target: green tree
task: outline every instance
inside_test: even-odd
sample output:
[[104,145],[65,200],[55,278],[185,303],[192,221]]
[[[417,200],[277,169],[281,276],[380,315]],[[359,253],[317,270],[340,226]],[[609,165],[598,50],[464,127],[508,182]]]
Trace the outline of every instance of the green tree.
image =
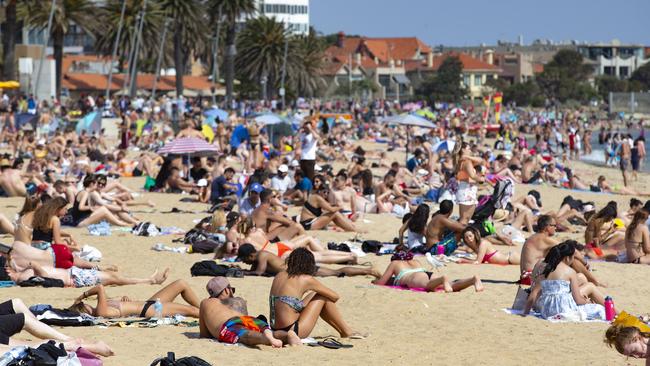
[[283,23],[278,22],[273,18],[262,16],[247,21],[243,30],[239,33],[237,45],[240,51],[237,56],[236,61],[236,66],[239,72],[243,74],[251,80],[255,80],[261,84],[263,80],[266,80],[266,91],[268,96],[272,97],[280,79],[282,66],[284,59],[284,46],[286,37],[290,36]]
[[200,0],[158,0],[161,7],[172,21],[170,30],[168,31],[172,33],[173,45],[173,56],[176,73],[175,82],[177,96],[182,95],[184,87],[183,84],[183,78],[186,71],[186,63],[192,55],[203,52],[206,46],[206,9],[204,1]]
[[2,33],[3,53],[3,71],[2,75],[5,80],[16,80],[15,63],[15,52],[17,25],[17,0],[10,0],[5,3],[5,17],[4,28]]
[[[51,32],[55,63],[56,97],[59,98],[61,93],[63,49],[64,45],[64,37],[73,23],[88,33],[92,33],[97,25],[96,19],[94,18],[97,13],[97,8],[92,0],[56,0],[55,11],[52,23]],[[24,0],[18,4],[17,13],[18,17],[24,19],[25,23],[39,29],[47,29],[48,22],[52,3],[40,0]]]
[[629,84],[627,80],[621,80],[614,76],[608,75],[604,75],[596,78],[596,86],[600,97],[604,100],[608,100],[609,94],[611,92],[628,92]]
[[503,91],[504,103],[510,103],[512,102],[519,106],[538,106],[543,105],[544,97],[540,94],[540,90],[537,84],[530,80],[523,83],[516,83],[509,86]]
[[461,79],[463,68],[462,62],[455,56],[448,56],[442,63],[435,75],[424,81],[417,91],[418,94],[426,96],[433,102],[441,101],[442,102],[459,102],[466,94],[466,90],[461,84]]
[[324,43],[312,27],[308,35],[293,36],[290,42],[287,63],[287,73],[288,85],[300,96],[313,97],[322,86],[322,80],[320,77],[320,72],[323,66],[324,54]]
[[226,34],[226,50],[224,63],[225,67],[226,95],[227,106],[229,106],[232,100],[235,72],[235,58],[237,55],[236,42],[237,38],[236,33],[237,20],[242,16],[254,13],[256,9],[254,0],[209,0],[209,8],[211,13],[216,14],[220,11],[225,20],[227,29]]
[[631,76],[629,80],[636,82],[641,86],[642,90],[650,90],[650,62],[647,62],[636,70],[634,72]]
[[[109,0],[101,6],[100,17],[100,28],[96,33],[95,49],[99,53],[105,55],[112,55],[119,27],[122,5],[124,0]],[[159,45],[158,41],[164,22],[164,14],[159,3],[148,1],[143,24],[141,41],[138,55],[139,59],[156,59]],[[119,39],[117,56],[119,60],[118,64],[120,69],[127,63],[128,57],[135,41],[135,35],[137,31],[138,17],[143,6],[144,0],[126,0],[126,5],[122,28]]]
[[345,83],[340,84],[335,93],[336,95],[343,96],[349,96],[355,98],[360,98],[365,96],[370,97],[379,90],[378,86],[370,79],[365,79],[361,80],[354,80],[351,84]]
[[574,50],[564,49],[557,52],[549,63],[545,65],[544,70],[537,78],[537,82],[544,94],[550,98],[554,98],[562,102],[572,99],[583,102],[587,101],[597,93],[587,84],[587,80],[593,70],[591,66],[584,64],[582,55]]

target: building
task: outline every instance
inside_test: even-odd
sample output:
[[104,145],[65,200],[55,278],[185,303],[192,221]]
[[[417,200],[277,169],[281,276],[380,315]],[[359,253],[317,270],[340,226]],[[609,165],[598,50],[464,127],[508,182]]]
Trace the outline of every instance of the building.
[[621,79],[628,79],[634,71],[650,60],[646,54],[646,48],[641,45],[622,44],[615,40],[608,44],[593,44],[579,45],[577,49],[583,56],[586,63],[594,66],[594,75],[598,76],[605,75],[614,76]]
[[450,57],[457,57],[463,65],[462,78],[461,83],[467,89],[468,97],[472,100],[481,97],[492,90],[488,85],[488,81],[499,78],[503,70],[493,63],[493,54],[488,52],[488,60],[486,61],[473,57],[466,53],[450,52],[435,56],[431,53],[423,60],[410,60],[405,62],[406,74],[415,89],[425,80],[435,74],[445,60]]
[[262,15],[275,19],[280,22],[287,23],[291,30],[296,34],[308,34],[310,29],[309,6],[309,0],[256,0],[256,4],[258,11],[252,17]]

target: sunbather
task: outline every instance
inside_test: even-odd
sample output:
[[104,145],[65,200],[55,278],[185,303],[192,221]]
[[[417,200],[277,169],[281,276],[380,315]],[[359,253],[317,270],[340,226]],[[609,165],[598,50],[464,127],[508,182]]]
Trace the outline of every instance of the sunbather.
[[515,265],[520,263],[520,254],[515,251],[510,251],[506,254],[501,252],[495,248],[490,241],[481,238],[480,232],[475,227],[468,227],[463,231],[462,236],[463,241],[476,255],[476,260],[471,260],[461,259],[461,263],[468,263],[481,264],[485,263],[494,264],[500,264]]
[[612,325],[606,332],[605,337],[605,341],[610,347],[614,346],[619,353],[625,356],[636,358],[645,358],[647,366],[650,362],[650,355],[649,351],[650,337],[650,333],[646,332],[642,332],[639,328],[631,326]]

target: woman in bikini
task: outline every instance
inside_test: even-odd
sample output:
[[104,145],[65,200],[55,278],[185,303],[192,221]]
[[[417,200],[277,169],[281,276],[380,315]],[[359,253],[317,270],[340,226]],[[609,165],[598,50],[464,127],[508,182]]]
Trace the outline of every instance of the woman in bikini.
[[477,184],[485,183],[485,178],[478,173],[474,167],[475,165],[484,163],[483,159],[470,156],[471,152],[469,144],[465,142],[458,142],[459,149],[453,154],[454,167],[456,167],[455,177],[458,183],[458,189],[456,193],[456,201],[458,202],[460,215],[459,222],[465,226],[471,218],[478,203],[477,196],[478,189]]
[[[74,303],[69,309],[94,316],[109,318],[121,318],[133,316],[146,317],[151,317],[155,316],[155,310],[152,306],[158,299],[163,304],[162,310],[163,316],[172,316],[178,314],[188,317],[199,318],[200,299],[184,280],[177,280],[161,289],[153,295],[146,301],[133,301],[126,296],[116,299],[109,299],[106,295],[104,286],[100,284],[86,291],[76,299]],[[87,303],[83,302],[86,298],[97,295],[97,306],[93,307]],[[179,295],[190,305],[180,304],[174,302]]]
[[26,196],[22,209],[19,211],[18,216],[14,224],[14,240],[25,243],[31,243],[33,230],[32,226],[32,222],[35,210],[41,205],[41,199],[37,196]]
[[649,214],[645,209],[639,209],[634,215],[632,221],[628,226],[625,235],[625,244],[628,263],[643,264],[650,264],[650,231],[645,224],[648,218]]
[[355,227],[354,223],[345,216],[339,212],[342,207],[333,206],[327,201],[330,191],[328,186],[324,185],[314,194],[310,195],[304,204],[300,216],[300,223],[305,230],[321,230],[326,228],[332,222],[338,227],[347,232],[364,232]]
[[87,175],[83,182],[84,190],[82,190],[75,196],[75,200],[72,208],[69,209],[66,215],[61,218],[62,225],[78,227],[83,227],[106,220],[112,225],[123,226],[131,226],[128,224],[121,220],[114,215],[105,207],[97,207],[96,209],[92,209],[89,203],[89,193],[97,189],[97,183],[95,177],[92,175]]
[[394,254],[391,258],[391,262],[380,279],[373,280],[372,283],[378,285],[388,285],[399,286],[409,288],[423,288],[429,292],[433,292],[437,290],[443,290],[446,292],[458,292],[473,285],[477,293],[484,290],[484,288],[480,279],[477,275],[470,278],[450,281],[446,275],[439,277],[434,277],[423,268],[419,261],[415,260],[411,252],[399,251]]
[[484,264],[482,263],[509,265],[516,265],[520,264],[520,254],[515,251],[510,251],[506,254],[494,248],[493,244],[487,240],[481,238],[480,232],[475,228],[470,226],[463,230],[462,235],[463,242],[476,254],[476,260],[471,260],[461,259],[460,263]]
[[309,337],[320,316],[337,331],[342,338],[360,339],[366,337],[356,332],[343,320],[336,303],[340,297],[337,293],[324,285],[314,277],[317,269],[313,254],[304,248],[299,248],[290,255],[287,261],[287,270],[276,275],[273,281],[269,296],[270,314],[270,324],[273,330],[293,330],[302,338]]
[[617,217],[617,203],[611,200],[607,205],[589,219],[585,232],[586,253],[590,256],[596,258],[608,257],[615,258],[620,250],[621,252],[625,247],[625,233],[618,230],[618,227],[614,221]]

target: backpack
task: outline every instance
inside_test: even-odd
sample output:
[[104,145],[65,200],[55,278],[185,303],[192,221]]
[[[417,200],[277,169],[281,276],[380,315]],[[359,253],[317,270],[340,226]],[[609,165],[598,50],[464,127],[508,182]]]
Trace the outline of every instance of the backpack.
[[165,366],[213,366],[202,359],[195,356],[184,357],[177,360],[175,359],[175,355],[173,352],[169,352],[166,357],[159,358],[153,361],[150,366],[158,366],[156,365]]
[[199,242],[209,239],[208,235],[203,230],[195,228],[193,228],[187,232],[182,240],[184,244],[190,244],[192,245]]
[[364,240],[362,244],[362,251],[365,253],[373,253],[377,254],[380,250],[383,245],[382,244],[382,243],[376,240]]
[[141,222],[133,227],[131,232],[135,235],[140,236],[149,236],[153,237],[158,235],[160,234],[160,230],[153,224],[149,222]]
[[190,271],[192,276],[209,276],[214,277],[218,276],[233,277],[241,278],[244,276],[242,271],[236,268],[232,268],[225,265],[221,265],[214,262],[214,261],[207,260],[205,261],[197,262],[192,266]]

